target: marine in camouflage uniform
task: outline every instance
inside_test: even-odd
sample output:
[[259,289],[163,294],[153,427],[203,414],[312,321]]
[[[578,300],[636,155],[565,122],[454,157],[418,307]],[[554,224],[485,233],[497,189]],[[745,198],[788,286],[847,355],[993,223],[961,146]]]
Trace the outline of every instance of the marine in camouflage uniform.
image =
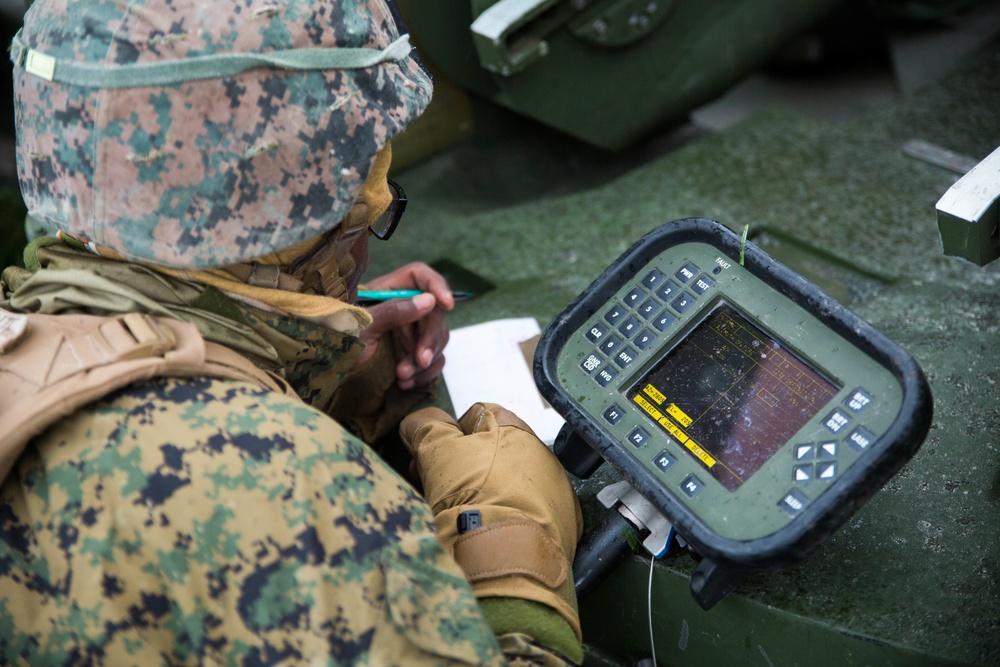
[[[205,340],[225,346],[290,384],[299,396],[284,395],[251,383],[210,377],[164,377],[130,384],[57,420],[29,442],[0,490],[0,660],[5,664],[558,664],[583,658],[571,580],[566,571],[581,530],[579,506],[557,461],[518,419],[498,406],[477,406],[459,422],[431,408],[408,416],[402,426],[427,502],[354,433],[374,439],[416,401],[407,390],[437,373],[440,360],[418,359],[422,337],[378,332],[379,312],[351,306],[366,259],[368,232],[390,205],[385,179],[391,138],[425,107],[432,89],[382,0],[211,0],[35,0],[12,50],[18,123],[18,171],[32,218],[64,236],[35,242],[26,255],[27,268],[4,271],[2,307],[20,313],[117,315],[138,312],[192,323]],[[450,305],[444,281],[419,265],[389,276],[381,284],[408,280],[434,296],[418,330]],[[469,509],[481,513],[484,528],[458,535],[455,518]]]

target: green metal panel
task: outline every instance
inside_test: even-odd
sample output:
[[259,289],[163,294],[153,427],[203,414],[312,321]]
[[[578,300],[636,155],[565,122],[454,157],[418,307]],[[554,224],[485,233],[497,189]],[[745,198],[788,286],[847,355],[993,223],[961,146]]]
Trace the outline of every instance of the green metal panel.
[[617,150],[635,142],[656,128],[681,121],[690,110],[718,96],[836,5],[839,0],[815,0],[790,3],[777,0],[640,0],[438,0],[434,2],[406,1],[402,5],[412,34],[422,54],[435,68],[469,88],[507,107],[598,146]]
[[[679,559],[668,560],[669,566],[655,565],[650,588],[649,560],[633,556],[594,592],[582,608],[583,633],[588,640],[601,648],[604,655],[616,655],[621,664],[632,664],[651,655],[654,645],[658,664],[673,667],[921,667],[958,667],[969,663],[950,660],[948,656],[914,649],[893,641],[844,628],[837,628],[785,611],[778,607],[736,596],[726,598],[710,611],[703,611],[690,597],[687,574],[674,570]],[[649,595],[652,600],[653,616],[652,625],[655,644],[651,645],[648,606]],[[596,652],[594,659],[585,660],[585,665],[600,665]],[[608,624],[608,618],[624,620]]]
[[[957,71],[914,94],[837,123],[824,123],[787,112],[766,112],[718,134],[703,137],[652,161],[640,151],[612,155],[492,107],[487,133],[397,174],[412,202],[393,242],[373,247],[372,276],[413,260],[446,257],[495,284],[494,291],[460,304],[447,315],[453,328],[503,317],[535,316],[543,327],[638,237],[665,221],[696,215],[721,220],[737,231],[749,222],[754,242],[828,291],[909,351],[926,371],[936,405],[930,436],[915,457],[847,523],[804,562],[774,573],[751,576],[708,613],[691,601],[687,579],[696,564],[685,554],[659,560],[654,576],[653,612],[658,662],[671,667],[861,665],[1000,665],[1000,370],[1000,261],[981,268],[941,254],[933,204],[956,182],[955,172],[909,157],[901,148],[916,136],[981,161],[1000,144],[1000,40]],[[629,666],[650,654],[646,606],[649,560],[633,557],[591,595],[581,600],[588,664]],[[602,510],[593,495],[614,479],[604,467],[578,487],[588,526]]]

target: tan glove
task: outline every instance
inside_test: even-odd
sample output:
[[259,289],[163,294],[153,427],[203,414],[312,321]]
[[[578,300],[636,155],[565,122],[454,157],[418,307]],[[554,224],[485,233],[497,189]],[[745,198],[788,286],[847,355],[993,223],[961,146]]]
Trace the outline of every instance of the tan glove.
[[[574,587],[570,567],[584,526],[579,502],[559,461],[520,418],[499,405],[476,403],[458,422],[438,408],[426,408],[406,417],[399,426],[402,439],[414,458],[425,496],[434,513],[439,542],[456,557],[478,597],[506,597],[532,600],[552,607],[570,623],[578,640],[582,640]],[[482,528],[459,534],[458,516],[472,509],[480,512]]]

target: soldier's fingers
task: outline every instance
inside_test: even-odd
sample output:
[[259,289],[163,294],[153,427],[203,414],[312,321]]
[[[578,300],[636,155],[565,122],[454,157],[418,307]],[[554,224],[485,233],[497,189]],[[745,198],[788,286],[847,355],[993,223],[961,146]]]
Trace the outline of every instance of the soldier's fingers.
[[425,368],[429,367],[434,361],[440,357],[448,342],[450,335],[447,327],[445,313],[437,308],[417,324],[420,334],[415,347],[415,357],[418,365]]
[[373,289],[419,289],[434,296],[438,307],[450,311],[454,306],[454,299],[446,279],[439,273],[428,265],[422,262],[412,262],[389,273],[369,281],[367,285]]
[[368,307],[373,320],[371,325],[366,329],[366,334],[373,337],[380,335],[390,330],[414,323],[434,311],[437,303],[433,294],[423,293],[411,298],[390,300]]
[[398,384],[401,389],[407,390],[428,385],[436,379],[441,373],[445,364],[445,356],[439,356],[431,365],[414,373],[408,375],[407,377],[398,379]]

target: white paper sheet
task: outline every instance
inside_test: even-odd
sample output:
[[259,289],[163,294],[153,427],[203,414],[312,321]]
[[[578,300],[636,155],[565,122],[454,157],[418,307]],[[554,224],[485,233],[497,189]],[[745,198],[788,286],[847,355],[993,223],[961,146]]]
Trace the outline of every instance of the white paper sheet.
[[[541,331],[534,318],[512,318],[491,321],[451,331],[449,341],[444,353],[446,360],[443,376],[456,413],[459,417],[476,402],[489,402],[498,404],[512,411],[529,425],[544,443],[551,445],[565,420],[546,403],[538,391],[533,379],[530,360],[533,353],[533,340]],[[523,347],[531,347],[527,352]]]

